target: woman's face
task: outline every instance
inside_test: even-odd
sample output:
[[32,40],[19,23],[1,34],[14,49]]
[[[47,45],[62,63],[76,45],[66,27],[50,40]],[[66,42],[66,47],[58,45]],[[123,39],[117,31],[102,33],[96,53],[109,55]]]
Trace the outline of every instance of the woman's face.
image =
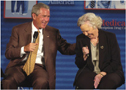
[[83,34],[91,39],[95,38],[97,35],[98,34],[97,29],[95,29],[90,25],[87,23],[83,24],[80,26],[80,28]]

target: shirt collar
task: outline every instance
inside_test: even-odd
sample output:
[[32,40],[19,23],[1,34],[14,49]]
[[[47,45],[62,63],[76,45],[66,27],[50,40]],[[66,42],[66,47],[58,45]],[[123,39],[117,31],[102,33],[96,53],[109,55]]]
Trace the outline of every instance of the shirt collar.
[[[32,23],[32,32],[38,31],[38,30],[34,25],[32,21]],[[43,29],[39,29],[39,30],[41,33]]]

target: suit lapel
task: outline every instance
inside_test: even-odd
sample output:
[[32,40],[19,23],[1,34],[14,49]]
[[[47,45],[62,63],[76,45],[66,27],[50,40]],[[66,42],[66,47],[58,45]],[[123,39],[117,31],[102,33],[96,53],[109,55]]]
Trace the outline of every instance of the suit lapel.
[[101,69],[103,61],[104,60],[105,48],[105,42],[106,44],[105,39],[105,37],[102,31],[100,29],[99,32],[99,66]]
[[23,34],[23,39],[24,37],[26,42],[28,45],[31,41],[31,37],[32,27],[31,23],[32,22],[28,23],[27,27],[25,28]]
[[89,56],[90,60],[89,58],[88,63],[90,63],[89,66],[91,70],[94,70],[94,66],[92,62],[91,49],[91,43],[89,38],[87,42],[89,43],[87,43],[89,50],[89,54],[90,58]]
[[[83,46],[88,46],[89,52],[89,59],[87,61],[88,65],[91,70],[93,70],[93,66],[94,68],[92,61],[91,54],[91,50],[90,39],[87,37],[83,37],[82,41],[83,43],[82,42]],[[84,38],[85,38],[85,39],[84,40]]]
[[48,47],[49,49],[49,38],[50,38],[48,30],[45,28],[44,30],[43,28],[43,33],[44,37],[43,35],[44,39],[43,42],[44,40],[44,46],[43,44],[44,48],[44,53],[45,61],[45,65],[47,62],[47,56],[49,55],[47,55],[49,52]]

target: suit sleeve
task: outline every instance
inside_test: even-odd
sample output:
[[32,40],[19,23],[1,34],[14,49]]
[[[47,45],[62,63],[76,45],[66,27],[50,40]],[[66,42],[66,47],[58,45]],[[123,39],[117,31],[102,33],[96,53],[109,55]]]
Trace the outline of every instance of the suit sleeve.
[[16,28],[15,27],[12,29],[12,33],[8,44],[7,43],[5,55],[7,59],[11,59],[12,60],[18,58],[20,58],[20,53],[21,47],[18,46],[18,33]]
[[[84,61],[83,56],[82,50],[81,41],[80,42],[78,36],[76,39],[76,44],[75,53],[76,51],[75,63],[77,66],[77,67],[81,69],[82,68],[86,65],[87,61],[88,60]],[[88,59],[88,58],[87,57],[87,59]]]
[[75,54],[75,43],[73,44],[68,43],[65,39],[62,38],[59,32],[59,29],[57,32],[57,37],[58,45],[58,49],[60,52],[60,53],[68,55],[72,55]]
[[116,71],[121,63],[120,58],[120,49],[116,38],[115,34],[112,34],[110,38],[109,36],[110,41],[109,39],[109,46],[110,44],[109,48],[110,46],[110,51],[111,59],[109,64],[105,67],[103,71],[108,72],[106,73],[110,73]]

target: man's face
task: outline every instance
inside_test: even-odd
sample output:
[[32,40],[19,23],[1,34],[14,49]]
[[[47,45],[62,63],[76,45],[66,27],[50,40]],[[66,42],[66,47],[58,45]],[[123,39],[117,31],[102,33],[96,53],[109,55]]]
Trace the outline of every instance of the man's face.
[[37,15],[33,13],[32,15],[33,19],[33,23],[37,29],[43,28],[42,29],[46,27],[49,21],[50,17],[50,10],[49,9],[41,8],[40,9],[40,13]]

